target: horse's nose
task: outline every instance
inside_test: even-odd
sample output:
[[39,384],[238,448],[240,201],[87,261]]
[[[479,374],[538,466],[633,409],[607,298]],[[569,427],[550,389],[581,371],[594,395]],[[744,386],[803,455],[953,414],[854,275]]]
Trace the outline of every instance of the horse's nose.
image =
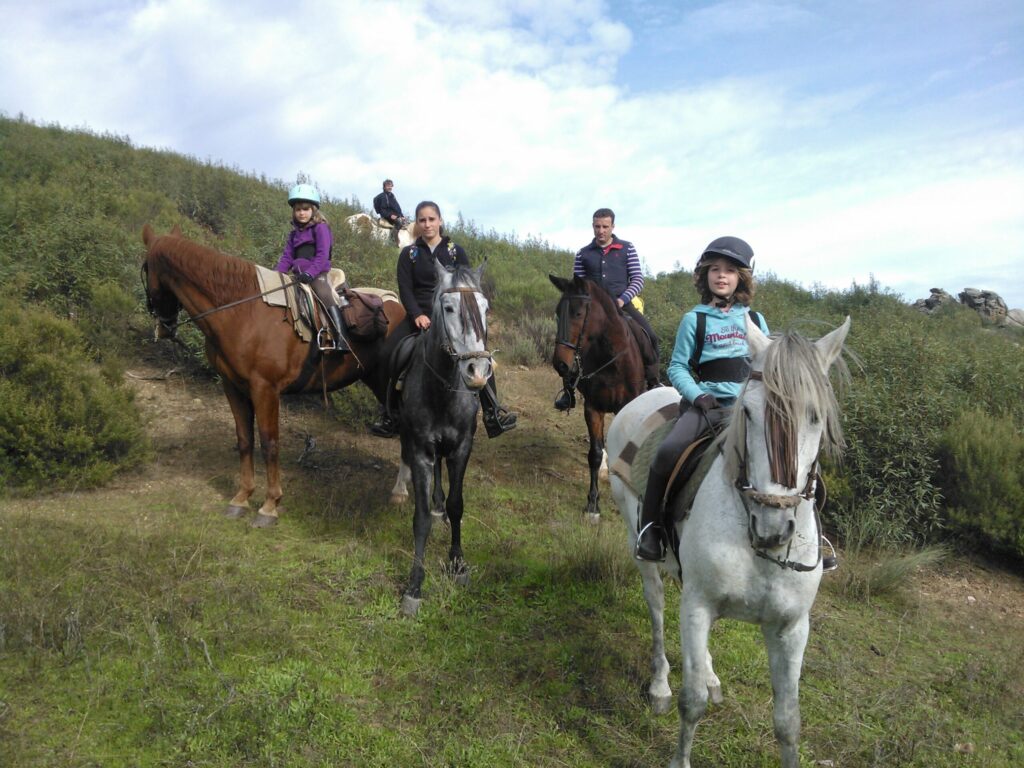
[[556,371],[560,376],[564,377],[568,372],[568,366],[563,360],[556,359],[554,362],[554,367]]

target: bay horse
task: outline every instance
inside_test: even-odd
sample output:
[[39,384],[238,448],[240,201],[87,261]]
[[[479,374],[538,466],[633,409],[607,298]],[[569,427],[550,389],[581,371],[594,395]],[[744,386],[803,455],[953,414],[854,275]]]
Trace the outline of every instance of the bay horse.
[[[670,547],[665,564],[637,561],[652,626],[652,680],[648,690],[655,712],[666,712],[670,706],[669,665],[664,652],[664,597],[662,569],[682,580],[680,612],[683,687],[678,700],[681,728],[672,768],[689,768],[694,730],[710,699],[721,702],[721,690],[707,646],[711,624],[722,616],[760,625],[767,648],[774,703],[774,728],[785,768],[799,768],[799,680],[809,629],[809,615],[822,575],[821,530],[814,498],[820,452],[838,453],[843,445],[838,404],[827,376],[838,359],[840,374],[846,374],[840,356],[851,320],[814,343],[791,331],[772,342],[748,316],[747,339],[752,357],[751,373],[733,407],[728,426],[710,450],[715,452],[710,469],[699,487],[688,514],[679,508],[683,495],[673,504],[677,549]],[[651,415],[678,402],[678,393],[663,387],[636,398],[613,419],[608,438],[612,493],[627,527],[631,553],[637,537],[638,494],[621,472],[619,459],[631,455],[653,429]]]
[[474,269],[458,265],[451,271],[435,261],[437,282],[434,290],[430,327],[417,337],[401,391],[399,422],[402,462],[411,472],[415,505],[413,523],[415,553],[410,578],[402,599],[402,612],[409,617],[417,614],[421,601],[421,590],[425,574],[423,561],[427,539],[432,525],[431,502],[432,482],[440,484],[440,460],[446,461],[449,486],[443,506],[450,525],[449,571],[459,585],[468,583],[468,568],[461,546],[461,523],[463,515],[463,481],[472,449],[479,407],[479,393],[491,375],[492,357],[486,347],[488,302],[479,286],[484,265]]
[[589,438],[588,462],[590,473],[590,485],[584,513],[592,523],[600,520],[599,495],[599,478],[605,459],[605,414],[618,412],[628,403],[647,390],[643,360],[640,349],[624,315],[620,312],[614,299],[595,282],[576,276],[568,279],[549,274],[549,279],[562,293],[556,309],[558,326],[552,365],[568,387],[578,390],[584,398],[584,416]]
[[[378,364],[377,353],[381,340],[367,343],[350,338],[352,353],[323,355],[316,344],[306,343],[295,333],[285,307],[268,306],[261,298],[255,264],[184,238],[176,226],[169,235],[157,236],[147,223],[141,233],[147,252],[142,267],[148,309],[157,319],[156,338],[174,338],[182,308],[205,336],[205,351],[211,366],[218,372],[235,421],[240,464],[240,484],[224,515],[241,519],[249,514],[249,500],[255,489],[253,458],[255,417],[266,467],[267,496],[251,524],[262,528],[276,523],[283,494],[280,479],[279,444],[279,411],[281,394],[330,391],[363,380],[380,400],[385,386],[373,375]],[[405,311],[398,302],[384,302],[390,332],[404,319]]]

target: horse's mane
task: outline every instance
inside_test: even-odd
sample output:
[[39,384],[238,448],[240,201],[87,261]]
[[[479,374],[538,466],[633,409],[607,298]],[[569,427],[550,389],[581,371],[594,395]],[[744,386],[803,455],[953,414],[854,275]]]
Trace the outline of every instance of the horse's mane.
[[[828,456],[838,457],[845,445],[836,395],[827,374],[822,372],[820,352],[814,343],[794,331],[788,331],[773,341],[765,353],[762,381],[767,391],[767,418],[768,440],[776,452],[772,474],[776,481],[788,487],[795,486],[795,445],[782,445],[782,435],[788,432],[785,425],[798,425],[812,413],[823,423],[822,450]],[[739,441],[743,440],[745,415],[742,408],[734,407],[730,422],[723,435],[727,471],[731,477],[737,474],[740,452]],[[839,383],[845,383],[850,375],[840,355],[833,365],[837,372]],[[749,380],[739,395],[737,403],[742,402]]]
[[[451,271],[450,283],[446,285],[442,282],[438,282],[434,294],[433,301],[435,310],[433,314],[435,318],[440,317],[439,306],[442,294],[448,288],[468,288],[474,291],[481,291],[476,271],[470,267],[456,264]],[[461,300],[459,304],[460,310],[460,319],[463,328],[472,328],[480,341],[486,341],[486,327],[483,318],[480,313],[478,302]]]
[[607,291],[596,282],[588,278],[584,280],[587,285],[588,290],[593,300],[600,304],[611,322],[620,315],[615,301]]
[[150,257],[157,260],[165,269],[185,277],[213,299],[251,293],[254,287],[255,265],[247,260],[230,255],[178,235],[169,234],[157,238],[150,252]]

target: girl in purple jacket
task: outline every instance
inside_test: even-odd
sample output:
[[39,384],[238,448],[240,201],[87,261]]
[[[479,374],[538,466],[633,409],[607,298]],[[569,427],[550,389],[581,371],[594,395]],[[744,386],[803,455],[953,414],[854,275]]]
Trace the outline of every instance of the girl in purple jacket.
[[326,277],[331,268],[330,255],[332,243],[332,235],[329,225],[319,210],[320,198],[318,191],[310,184],[298,184],[289,191],[288,203],[292,208],[292,230],[287,237],[282,255],[276,267],[276,271],[292,274],[296,280],[311,287],[326,309],[332,325],[333,347],[326,347],[342,353],[351,351],[345,336],[341,309],[347,304],[347,300],[337,294]]

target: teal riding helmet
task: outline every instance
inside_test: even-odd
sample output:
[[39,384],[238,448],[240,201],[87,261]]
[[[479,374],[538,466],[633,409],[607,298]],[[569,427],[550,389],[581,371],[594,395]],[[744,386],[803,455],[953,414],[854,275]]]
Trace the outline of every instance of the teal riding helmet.
[[320,203],[320,196],[316,188],[309,184],[301,183],[291,188],[288,197],[288,201],[289,205],[293,205],[297,202],[302,201],[308,202],[319,207]]

